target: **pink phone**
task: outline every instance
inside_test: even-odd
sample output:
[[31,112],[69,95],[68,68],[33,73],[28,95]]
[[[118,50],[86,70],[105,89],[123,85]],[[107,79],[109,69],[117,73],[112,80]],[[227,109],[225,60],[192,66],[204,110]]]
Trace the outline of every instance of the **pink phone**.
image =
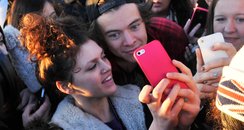
[[[157,40],[155,40],[139,48],[134,51],[134,57],[144,73],[152,86],[154,87],[164,78],[165,78],[167,73],[170,72],[178,72],[178,71],[174,65],[173,65],[171,60],[161,43]],[[184,83],[179,81],[173,80],[169,86],[170,87],[172,87],[176,82],[180,82],[179,83],[182,88],[187,88],[187,87]]]
[[203,34],[206,24],[208,12],[208,10],[204,8],[199,7],[195,7],[197,8],[194,8],[194,11],[191,17],[191,21],[189,29],[188,33],[189,32],[199,23],[201,24],[201,27],[200,28],[195,35],[195,36],[199,37]]

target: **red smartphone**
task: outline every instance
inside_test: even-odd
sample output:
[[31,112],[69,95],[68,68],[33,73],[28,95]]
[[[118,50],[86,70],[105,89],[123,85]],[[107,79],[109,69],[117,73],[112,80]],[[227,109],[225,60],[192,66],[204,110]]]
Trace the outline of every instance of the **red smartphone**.
[[[171,60],[166,51],[162,45],[158,40],[155,40],[139,48],[134,51],[134,57],[144,73],[147,78],[152,86],[154,87],[164,78],[165,78],[167,73],[170,72],[178,72],[177,68],[173,65]],[[173,79],[169,86],[170,89],[176,82],[180,82],[179,83],[182,88],[187,88],[187,86],[182,82],[174,80]]]
[[190,22],[189,33],[199,22],[201,25],[200,29],[196,32],[195,36],[198,37],[200,37],[203,33],[205,29],[206,23],[208,12],[208,10],[204,8],[200,7],[195,7],[191,18],[191,24]]

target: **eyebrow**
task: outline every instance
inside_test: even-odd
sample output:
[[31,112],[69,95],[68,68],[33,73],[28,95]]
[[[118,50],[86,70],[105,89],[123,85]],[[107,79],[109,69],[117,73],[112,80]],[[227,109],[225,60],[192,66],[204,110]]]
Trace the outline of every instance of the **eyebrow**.
[[[136,19],[132,22],[128,25],[130,26],[133,25],[133,24],[138,22],[142,20],[142,18],[138,18]],[[109,33],[119,31],[121,30],[110,30],[104,33],[107,35]]]
[[[89,63],[91,63],[97,61],[98,58],[97,57],[93,59],[88,62]],[[104,51],[103,48],[100,54],[101,57],[104,53]]]
[[[216,14],[218,15],[214,15],[214,17],[217,16],[226,16],[223,14]],[[239,13],[235,14],[235,16],[238,15],[244,15],[244,13]]]

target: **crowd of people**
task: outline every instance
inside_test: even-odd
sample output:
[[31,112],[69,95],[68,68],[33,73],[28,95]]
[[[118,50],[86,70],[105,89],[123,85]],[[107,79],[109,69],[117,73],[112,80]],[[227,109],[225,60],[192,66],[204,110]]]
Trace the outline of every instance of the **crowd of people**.
[[[238,0],[233,1],[227,0],[0,0],[1,23],[0,34],[0,129],[13,130],[17,129],[26,130],[111,130],[142,130],[146,129],[155,130],[220,130],[240,130],[244,128],[244,86],[243,79],[244,71],[242,58],[244,54],[244,30],[244,0]],[[154,40],[158,40],[162,45],[172,60],[172,63],[180,72],[169,72],[156,86],[152,86],[137,63],[133,56],[135,50]],[[205,30],[202,36],[206,36],[219,32],[223,35],[225,43],[216,43],[211,47],[212,51],[224,51],[228,56],[204,64],[202,50],[198,47],[196,34],[199,29]],[[197,5],[208,10],[208,18],[205,19],[207,24],[203,29],[199,23],[190,31],[191,17]],[[177,80],[185,84],[188,88],[181,88],[178,83],[172,84],[173,80]],[[172,89],[166,89],[171,85]]]

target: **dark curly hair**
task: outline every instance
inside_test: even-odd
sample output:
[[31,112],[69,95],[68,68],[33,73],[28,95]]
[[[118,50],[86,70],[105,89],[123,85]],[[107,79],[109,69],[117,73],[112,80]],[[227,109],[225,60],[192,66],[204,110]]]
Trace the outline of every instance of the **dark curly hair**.
[[42,85],[46,87],[53,88],[57,91],[56,85],[56,81],[72,82],[72,74],[74,67],[76,63],[76,56],[79,50],[79,46],[80,46],[88,40],[88,38],[82,30],[84,30],[81,24],[78,23],[74,18],[67,16],[63,18],[55,19],[49,18],[45,18],[37,14],[30,13],[24,16],[21,23],[21,31],[20,29],[21,34],[20,39],[23,46],[26,47],[30,54],[30,60],[37,63],[37,76]]
[[[108,45],[102,32],[102,28],[101,27],[97,21],[97,17],[101,16],[100,15],[98,11],[97,12],[97,7],[99,3],[103,4],[106,4],[113,1],[114,0],[100,0],[96,5],[97,0],[94,0],[89,2],[90,6],[89,4],[86,8],[87,13],[90,20],[89,23],[89,35],[93,37],[96,42],[105,50],[105,54],[106,53],[108,58],[111,59],[111,57],[114,57],[119,58],[115,56],[114,55],[110,50],[109,51]],[[140,0],[125,0],[127,4],[128,3],[135,3],[143,20],[143,21],[146,25],[150,24],[150,20],[152,16],[152,14],[150,11],[152,5],[151,1],[145,2],[140,2]],[[106,13],[114,10],[118,10],[123,4],[119,5],[110,9],[103,13]]]

